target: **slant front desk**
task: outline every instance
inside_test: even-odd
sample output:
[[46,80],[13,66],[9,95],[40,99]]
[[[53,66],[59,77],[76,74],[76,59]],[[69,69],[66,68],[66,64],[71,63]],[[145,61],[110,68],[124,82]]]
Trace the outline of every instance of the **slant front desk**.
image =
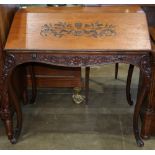
[[[3,90],[1,110],[1,117],[4,122],[9,140],[13,143],[16,143],[18,137],[19,137],[22,126],[22,113],[21,108],[14,95],[9,95],[9,93],[13,93],[13,85],[11,82],[11,75],[14,69],[20,65],[31,63],[42,63],[52,65],[70,67],[85,67],[115,63],[125,63],[137,66],[140,70],[143,77],[142,85],[141,89],[138,93],[137,99],[133,116],[133,129],[136,141],[139,146],[143,146],[143,142],[141,138],[138,123],[142,103],[145,97],[149,93],[151,73],[150,60],[150,53],[151,49],[147,23],[146,18],[144,13],[112,13],[90,12],[79,11],[77,12],[64,12],[58,11],[39,13],[39,11],[34,13],[33,12],[29,13],[20,9],[16,14],[9,34],[5,48],[6,53],[4,70],[3,75]],[[17,124],[15,129],[13,129],[13,113],[11,109],[14,109],[17,115]],[[9,96],[13,96],[13,102],[9,102]],[[149,107],[149,101],[148,103],[148,109]]]

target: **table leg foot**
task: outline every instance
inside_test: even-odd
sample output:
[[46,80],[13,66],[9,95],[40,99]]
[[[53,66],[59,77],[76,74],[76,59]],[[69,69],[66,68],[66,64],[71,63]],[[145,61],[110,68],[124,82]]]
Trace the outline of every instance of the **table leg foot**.
[[18,143],[17,142],[17,141],[20,135],[21,131],[21,123],[20,125],[18,121],[17,123],[17,127],[16,127],[14,131],[13,129],[13,121],[9,119],[10,120],[3,120],[5,125],[6,131],[6,135],[7,133],[8,138],[12,144]]
[[12,144],[16,144],[20,135],[21,131],[21,128],[16,128],[14,131],[13,138],[10,139],[10,141]]
[[10,140],[11,144],[16,144],[17,143],[17,139],[14,137]]
[[136,141],[138,147],[143,147],[144,145],[144,143],[140,137],[138,137],[137,136]]
[[140,147],[144,146],[144,143],[141,138],[138,123],[139,125],[138,121],[139,121],[141,106],[143,102],[144,98],[146,94],[146,88],[144,87],[143,86],[140,93],[139,91],[137,98],[137,102],[135,106],[134,114],[133,119],[133,129],[136,141],[138,146]]

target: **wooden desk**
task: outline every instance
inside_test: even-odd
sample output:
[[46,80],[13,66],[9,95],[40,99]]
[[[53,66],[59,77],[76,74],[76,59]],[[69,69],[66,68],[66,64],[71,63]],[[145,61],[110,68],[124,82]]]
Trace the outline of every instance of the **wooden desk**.
[[[139,115],[142,103],[145,96],[149,92],[150,86],[151,71],[149,54],[151,49],[146,18],[144,13],[104,13],[96,12],[92,13],[88,12],[77,12],[70,13],[70,12],[30,13],[19,11],[15,16],[7,41],[5,48],[7,54],[5,60],[5,65],[3,75],[3,91],[1,111],[1,116],[5,124],[8,137],[12,143],[16,143],[17,138],[20,133],[22,125],[22,113],[18,102],[13,98],[12,106],[9,102],[9,93],[13,93],[13,89],[11,81],[11,74],[15,68],[23,64],[27,64],[32,62],[37,63],[69,67],[86,67],[94,65],[99,65],[115,63],[125,63],[132,64],[140,68],[143,78],[143,86],[138,94],[137,100],[133,117],[133,127],[134,133],[138,146],[143,146],[143,141],[142,141],[139,133],[138,122]],[[10,107],[13,106],[17,114],[17,124],[15,132],[13,132],[12,112]]]

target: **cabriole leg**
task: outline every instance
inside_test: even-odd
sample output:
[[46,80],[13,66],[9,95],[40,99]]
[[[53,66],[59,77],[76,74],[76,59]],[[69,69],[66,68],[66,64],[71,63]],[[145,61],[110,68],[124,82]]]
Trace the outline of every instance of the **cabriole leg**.
[[1,114],[0,112],[1,116],[1,118],[4,123],[6,131],[7,136],[11,143],[15,143],[14,135],[13,130],[13,119],[10,105],[7,103],[9,103],[8,98],[9,100],[8,95],[8,93],[3,94],[5,93],[3,93],[2,98],[2,99]]
[[13,109],[14,107],[14,111],[16,114],[16,126],[14,132],[14,137],[16,140],[16,142],[21,132],[22,126],[22,113],[21,106],[18,101],[15,93],[13,92],[15,92],[13,88],[13,81],[12,84],[10,82],[9,87],[9,92],[11,95],[12,103]]
[[[1,117],[4,122],[5,128],[6,128],[6,132],[11,143],[14,144],[17,142],[17,138],[19,137],[22,126],[22,117],[21,108],[18,102],[13,89],[12,83],[11,79],[12,80],[11,76],[13,72],[12,72],[15,66],[15,62],[14,57],[13,55],[8,55],[6,58],[4,67],[2,79],[3,79],[3,91],[2,95],[1,112]],[[15,130],[14,129],[13,120],[14,112],[16,112],[17,119],[17,124]],[[11,96],[11,100],[10,98]]]
[[35,73],[33,64],[29,66],[29,70],[31,78],[32,88],[32,96],[30,100],[30,104],[33,104],[35,102],[37,94],[37,87]]
[[131,96],[131,91],[130,93],[131,89],[131,81],[134,68],[134,67],[135,66],[130,64],[129,66],[127,80],[126,89],[126,93],[127,101],[129,105],[133,105],[133,102]]
[[[142,84],[141,89],[138,89],[137,97],[137,101],[135,106],[133,118],[133,129],[136,141],[138,146],[144,146],[144,143],[141,138],[138,124],[138,121],[140,117],[140,113],[142,106],[144,100],[147,94],[149,93],[150,89],[151,72],[150,62],[150,58],[149,55],[147,56],[143,56],[143,58],[140,63],[139,68],[140,66],[141,73],[143,78],[142,79]],[[149,102],[148,105],[150,104]]]
[[119,78],[118,77],[118,73],[119,63],[116,63],[115,66],[115,79]]
[[85,103],[88,104],[89,94],[89,81],[90,71],[90,67],[86,67],[85,72]]
[[146,92],[146,87],[145,89],[144,85],[139,93],[139,95],[137,97],[137,102],[135,106],[133,120],[133,128],[135,137],[137,144],[137,145],[141,147],[142,146],[144,146],[144,143],[141,138],[139,129],[138,122],[140,115],[141,106],[143,102]]

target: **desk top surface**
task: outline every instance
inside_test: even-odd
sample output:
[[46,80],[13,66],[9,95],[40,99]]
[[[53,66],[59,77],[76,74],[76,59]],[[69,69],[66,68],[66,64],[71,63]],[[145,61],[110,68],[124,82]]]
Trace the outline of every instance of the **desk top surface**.
[[88,9],[74,9],[69,7],[70,11],[66,8],[59,11],[54,8],[49,9],[44,8],[40,9],[22,9],[17,12],[14,18],[9,34],[5,48],[7,50],[46,50],[59,50],[84,51],[88,50],[103,51],[132,51],[149,50],[151,49],[149,36],[147,23],[145,14],[140,11],[140,14],[137,10],[125,12],[126,8],[120,10],[115,8],[115,11],[103,11],[103,7],[98,7],[95,12],[93,6]]

